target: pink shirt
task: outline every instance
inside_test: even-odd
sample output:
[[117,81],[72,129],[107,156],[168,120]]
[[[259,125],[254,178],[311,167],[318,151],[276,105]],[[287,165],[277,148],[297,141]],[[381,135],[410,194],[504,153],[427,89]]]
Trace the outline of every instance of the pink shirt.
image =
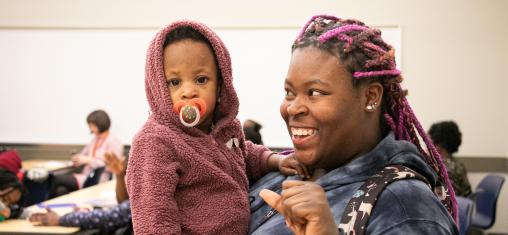
[[[95,169],[99,167],[105,166],[104,159],[104,154],[107,152],[113,152],[116,156],[121,157],[123,156],[123,146],[119,139],[109,134],[104,140],[100,139],[98,144],[97,141],[99,140],[95,136],[92,140],[88,145],[84,147],[80,154],[92,158],[92,161],[84,167],[82,172],[74,175],[78,182],[79,188],[82,188],[85,181],[88,175]],[[101,177],[101,182],[107,179],[106,175],[102,175],[105,177]],[[95,156],[93,154],[95,148]]]

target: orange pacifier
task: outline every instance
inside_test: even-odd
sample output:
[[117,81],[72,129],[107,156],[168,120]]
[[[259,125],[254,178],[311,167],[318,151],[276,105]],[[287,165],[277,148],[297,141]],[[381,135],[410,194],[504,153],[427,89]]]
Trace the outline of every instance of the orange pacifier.
[[180,101],[173,105],[173,111],[179,114],[179,118],[181,122],[184,126],[191,127],[196,126],[199,122],[201,117],[203,117],[206,111],[206,105],[203,99],[198,98],[194,98],[187,101]]

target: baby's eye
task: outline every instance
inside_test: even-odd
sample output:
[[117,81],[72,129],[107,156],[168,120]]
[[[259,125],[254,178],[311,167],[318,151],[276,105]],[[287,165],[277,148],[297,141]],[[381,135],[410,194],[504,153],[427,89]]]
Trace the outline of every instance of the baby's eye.
[[167,84],[172,87],[175,87],[179,85],[180,84],[180,80],[176,79],[171,79],[167,81]]
[[201,85],[206,83],[208,80],[209,79],[205,76],[201,76],[196,78],[196,83]]

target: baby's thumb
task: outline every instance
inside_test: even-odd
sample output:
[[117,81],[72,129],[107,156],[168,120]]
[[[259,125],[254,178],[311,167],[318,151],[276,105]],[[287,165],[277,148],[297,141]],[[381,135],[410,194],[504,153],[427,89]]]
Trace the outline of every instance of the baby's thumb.
[[280,213],[283,214],[282,212],[281,201],[281,196],[278,194],[270,190],[264,189],[259,193],[259,194],[264,201],[271,207],[275,209]]

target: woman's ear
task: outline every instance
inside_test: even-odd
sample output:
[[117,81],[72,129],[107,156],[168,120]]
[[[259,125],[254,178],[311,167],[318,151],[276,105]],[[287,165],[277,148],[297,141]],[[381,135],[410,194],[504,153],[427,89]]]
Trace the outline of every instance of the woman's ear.
[[368,112],[373,112],[378,108],[380,107],[383,95],[383,86],[378,82],[374,82],[367,85],[365,91],[366,102],[365,103],[365,110]]

